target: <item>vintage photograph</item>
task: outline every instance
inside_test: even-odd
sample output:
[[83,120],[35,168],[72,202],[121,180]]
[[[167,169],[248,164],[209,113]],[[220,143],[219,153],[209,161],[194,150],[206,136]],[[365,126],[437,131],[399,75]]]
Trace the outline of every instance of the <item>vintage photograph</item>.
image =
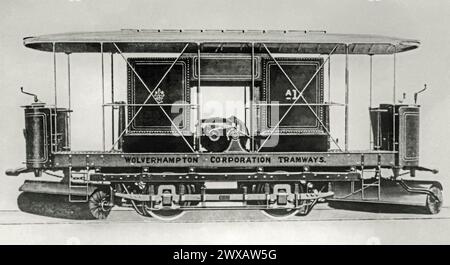
[[[450,16],[450,1],[362,0],[287,1],[127,0],[115,1],[95,0],[0,1],[0,88],[2,93],[0,142],[0,244],[101,245],[105,244],[200,245],[299,245],[320,244],[347,245],[394,244],[405,245],[450,243],[449,173],[450,127],[450,31],[446,21]],[[211,260],[232,253],[180,252],[173,254],[172,260]],[[239,252],[233,259],[276,259],[276,253],[268,249],[259,254]]]

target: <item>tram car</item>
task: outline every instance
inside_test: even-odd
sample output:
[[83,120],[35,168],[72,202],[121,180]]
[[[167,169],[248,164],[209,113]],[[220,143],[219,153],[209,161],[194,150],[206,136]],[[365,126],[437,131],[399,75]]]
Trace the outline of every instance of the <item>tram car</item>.
[[[395,70],[396,54],[419,48],[420,43],[416,40],[372,35],[334,34],[318,31],[278,30],[122,30],[114,32],[65,33],[24,38],[24,47],[50,53],[53,57],[55,102],[48,104],[41,102],[35,92],[22,88],[23,93],[34,96],[34,102],[24,107],[26,156],[25,167],[7,170],[7,176],[33,172],[37,180],[26,180],[20,189],[23,193],[66,196],[71,203],[87,206],[93,218],[105,219],[114,206],[132,207],[141,215],[168,220],[180,217],[185,211],[207,209],[248,209],[259,210],[271,217],[278,218],[308,214],[317,203],[338,202],[389,204],[420,207],[430,214],[438,213],[442,205],[442,185],[437,181],[415,180],[414,176],[438,171],[422,166],[419,161],[420,106],[416,102],[409,104],[396,102],[395,76],[392,101],[372,107],[372,96],[368,105],[371,128],[371,144],[368,150],[349,150],[349,95],[353,89],[350,85],[349,56],[363,56],[370,60],[370,72],[372,76],[372,56],[392,55]],[[58,102],[58,90],[67,89],[70,98],[70,67],[68,73],[69,85],[56,82],[57,56],[66,56],[70,66],[70,56],[76,53],[97,53],[101,59],[102,90],[102,150],[71,151],[71,115],[75,115],[76,109]],[[231,87],[243,90],[244,116],[205,117],[202,111],[206,100],[202,96],[204,91],[212,88],[221,89],[224,96]],[[342,72],[345,102],[335,104],[329,96],[333,86],[330,76],[331,59],[334,55],[345,59],[345,68]],[[127,75],[126,100],[120,101],[114,95],[116,89],[113,60],[118,60],[126,66]],[[335,128],[330,127],[330,116],[335,106],[343,108],[345,115]],[[344,141],[339,142],[332,134],[332,129],[344,131]],[[38,180],[44,174],[61,178],[56,181]],[[230,184],[225,188],[214,188],[213,183]],[[105,65],[106,54],[111,57],[111,67]],[[372,77],[367,90],[372,95]],[[106,139],[106,130],[112,131],[110,139]]]

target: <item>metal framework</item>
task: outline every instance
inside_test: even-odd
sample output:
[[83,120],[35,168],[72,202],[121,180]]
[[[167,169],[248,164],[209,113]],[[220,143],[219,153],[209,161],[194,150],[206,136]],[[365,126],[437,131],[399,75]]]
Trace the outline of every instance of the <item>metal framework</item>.
[[[119,53],[124,60],[139,80],[149,93],[143,104],[146,104],[152,96],[154,99],[154,93],[159,86],[173,67],[176,63],[181,57],[186,49],[189,45],[189,43],[185,45],[183,49],[175,60],[154,88],[153,90],[150,90],[143,80],[131,64],[123,54],[117,45],[113,43]],[[183,134],[164,109],[159,102],[155,100],[156,103],[158,104],[165,115],[177,132],[182,138],[191,150],[193,152],[195,152],[194,148],[190,144],[186,139]],[[118,137],[113,146],[113,148],[122,137],[125,133],[134,120],[143,108],[145,106],[143,105],[136,112],[132,118],[128,123],[125,128]]]
[[[111,103],[115,103],[114,88],[114,53],[111,53],[110,60],[111,66],[110,64],[111,78]],[[112,145],[114,148],[115,138],[115,114],[114,109],[115,111],[115,106],[112,106],[111,109],[111,137]]]
[[68,94],[68,111],[69,109],[68,116],[68,148],[72,147],[71,146],[71,114],[72,110],[71,103],[71,74],[70,57],[70,53],[67,53],[67,76],[68,84],[67,82]]
[[198,65],[198,69],[197,98],[197,122],[198,124],[196,130],[197,137],[195,137],[197,140],[197,151],[200,152],[201,150],[201,135],[202,131],[201,127],[202,121],[202,117],[201,113],[202,107],[201,86],[201,44],[197,42],[197,52],[198,60],[197,58]]
[[[373,105],[373,55],[369,55],[369,110],[372,109]],[[372,134],[372,129],[370,125],[369,127],[369,149],[373,149],[373,145],[374,145]]]
[[[251,85],[249,91],[249,126],[250,152],[260,152],[261,150],[283,121],[291,109],[295,106],[307,106],[333,142],[341,152],[348,152],[349,100],[349,45],[345,44],[345,104],[332,103],[331,98],[331,57],[337,49],[343,43],[336,43],[328,54],[326,59],[319,67],[304,87],[300,90],[296,86],[269,49],[265,43],[258,43],[252,42],[244,44],[251,48]],[[164,104],[160,103],[154,104],[148,104],[148,101],[154,96],[153,94],[174,66],[185,52],[190,43],[186,43],[167,71],[163,75],[155,87],[151,90],[126,58],[122,51],[116,43],[111,43],[145,88],[149,94],[143,104],[114,103],[114,52],[111,51],[111,103],[105,103],[104,43],[100,42],[101,65],[102,115],[102,141],[103,151],[106,152],[106,126],[105,107],[111,107],[111,125],[112,129],[111,133],[112,147],[109,151],[112,151],[127,131],[129,127],[145,106],[159,106],[164,114],[192,152],[201,152],[201,107],[202,103],[201,94],[201,55],[202,43],[197,42],[197,66],[199,70],[197,84],[197,104]],[[255,45],[260,45],[275,63],[289,82],[292,87],[299,93],[299,97],[292,103],[285,104],[281,103],[254,103],[255,75]],[[255,107],[259,106],[287,106],[289,107],[257,150],[255,147],[254,122]],[[329,130],[311,106],[345,106],[345,148],[342,149]],[[198,123],[195,131],[194,146],[189,143],[183,134],[164,109],[165,105],[172,105],[189,106],[196,109]],[[328,86],[328,103],[309,103],[303,95],[304,91],[313,80],[326,63],[327,64]],[[127,108],[131,106],[138,106],[140,107],[133,115],[124,128],[115,139],[115,119],[114,108],[118,106],[124,106]],[[57,77],[57,67],[56,62],[57,42],[53,42],[52,47],[54,67],[53,66],[54,82],[54,94],[55,108],[58,108]],[[69,144],[70,142],[70,127],[71,95],[70,72],[70,52],[67,53],[69,112]],[[393,93],[393,100],[395,104],[396,92],[396,46],[392,45],[394,50],[393,55],[394,72]],[[373,54],[369,54],[370,62],[370,108],[372,108],[373,88],[373,82],[372,78],[373,74],[372,60]],[[57,135],[52,135],[51,143],[53,152],[57,152]],[[52,124],[56,133],[57,131],[57,120],[55,114]],[[397,150],[396,146],[395,131],[394,132],[394,151]],[[372,133],[370,130],[370,145],[372,146]],[[306,103],[297,103],[300,98]]]
[[340,150],[342,150],[336,141],[332,136],[330,132],[323,123],[322,121],[303,95],[303,93],[306,89],[323,67],[333,53],[337,49],[338,45],[335,46],[328,56],[328,58],[323,62],[310,79],[304,87],[300,91],[297,87],[293,82],[289,76],[284,70],[279,63],[272,54],[265,44],[263,45],[269,55],[276,64],[283,74],[287,79],[292,87],[299,93],[299,97],[294,100],[294,101],[287,110],[281,118],[276,125],[271,131],[269,135],[261,145],[257,151],[258,152],[263,148],[265,144],[273,134],[287,115],[291,109],[295,106],[297,102],[300,98],[304,101],[306,105],[315,117],[316,119],[321,125],[328,135]]
[[[56,54],[56,44],[54,41],[53,46],[53,71],[54,77],[53,75],[54,81],[54,98],[55,110],[59,109],[58,108],[57,88],[57,73]],[[51,134],[51,148],[55,153],[57,150],[57,117],[56,112],[53,119],[53,122],[50,123],[54,126],[54,130],[55,134],[54,136],[52,132]]]
[[349,117],[349,80],[348,61],[348,57],[349,47],[347,44],[345,47],[345,126],[345,150],[347,153],[348,149],[348,143]]

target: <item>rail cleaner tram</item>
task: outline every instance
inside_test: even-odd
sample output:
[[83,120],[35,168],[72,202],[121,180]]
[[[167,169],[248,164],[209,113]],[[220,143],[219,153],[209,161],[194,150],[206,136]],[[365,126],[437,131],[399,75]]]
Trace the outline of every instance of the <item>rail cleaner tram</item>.
[[[9,175],[33,172],[38,179],[44,174],[61,177],[58,181],[26,180],[19,190],[27,194],[62,195],[71,203],[86,206],[92,218],[105,219],[114,206],[132,207],[141,215],[169,220],[179,217],[188,210],[223,209],[257,209],[274,218],[284,218],[294,215],[307,215],[319,202],[364,202],[416,206],[430,214],[438,213],[442,205],[442,185],[436,181],[421,181],[413,179],[417,174],[438,173],[419,164],[419,145],[420,105],[396,102],[395,67],[396,54],[418,48],[420,43],[415,40],[371,35],[331,34],[319,31],[277,30],[123,30],[114,32],[95,32],[56,34],[24,38],[25,47],[50,53],[53,57],[55,102],[51,105],[40,102],[37,96],[22,88],[22,92],[34,96],[34,102],[24,107],[26,154],[25,167],[8,170]],[[101,66],[101,84],[98,91],[102,92],[102,150],[71,151],[71,116],[75,114],[70,102],[70,56],[77,53],[97,53]],[[353,56],[363,56],[370,60],[369,109],[371,143],[369,150],[349,150],[349,105],[350,83],[349,58]],[[372,57],[392,55],[394,81],[391,101],[372,107]],[[225,96],[235,90],[240,87],[243,98],[243,116],[206,117],[202,111],[206,100],[201,95],[214,88]],[[334,55],[346,60],[342,72],[344,103],[333,102],[329,95],[333,88],[330,75],[331,61]],[[113,60],[119,60],[126,69],[126,100],[117,100]],[[330,118],[335,106],[343,111],[342,120],[337,123],[345,138],[339,142],[331,133]],[[69,85],[56,82],[57,56],[67,56]],[[68,106],[58,102],[57,94],[60,89],[69,89]],[[230,184],[226,187],[214,187],[213,183]]]

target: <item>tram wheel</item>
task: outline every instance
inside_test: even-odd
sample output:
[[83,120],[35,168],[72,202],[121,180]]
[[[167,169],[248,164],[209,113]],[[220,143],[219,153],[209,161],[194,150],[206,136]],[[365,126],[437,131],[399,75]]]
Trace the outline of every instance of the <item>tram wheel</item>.
[[[298,209],[265,209],[260,211],[267,216],[274,219],[285,219],[296,215],[301,211]],[[258,193],[264,193],[264,184],[261,183],[256,185],[256,187],[255,191]],[[262,202],[258,202],[259,205],[263,204]]]
[[151,210],[146,202],[144,202],[142,206],[142,210],[144,215],[148,217],[154,217],[154,218],[166,221],[174,220],[179,218],[186,213],[182,210],[174,210],[170,209],[164,210]]
[[[170,209],[160,210],[151,210],[150,202],[143,202],[142,205],[142,211],[145,216],[149,217],[153,217],[161,220],[168,221],[177,219],[181,217],[185,213],[183,210],[173,209],[175,210]],[[185,190],[186,194],[196,193],[195,192],[195,185],[185,184]],[[182,206],[187,206],[196,205],[196,203],[190,202],[184,202],[183,201]],[[154,188],[157,189],[157,186]]]
[[186,213],[182,210],[152,210],[150,211],[146,210],[145,213],[149,216],[153,217],[160,220],[169,221],[177,219]]
[[294,216],[298,214],[300,210],[296,209],[264,209],[266,210],[262,210],[263,214],[271,218],[278,219],[283,219],[288,218],[292,216]]
[[430,191],[440,200],[436,200],[433,196],[428,195],[426,199],[426,207],[427,213],[432,214],[436,214],[440,212],[443,202],[443,198],[442,191],[441,189],[435,186],[430,187]]
[[108,216],[112,208],[109,204],[109,195],[105,192],[101,190],[96,190],[89,198],[88,204],[90,212],[93,217],[97,219],[106,219]]

